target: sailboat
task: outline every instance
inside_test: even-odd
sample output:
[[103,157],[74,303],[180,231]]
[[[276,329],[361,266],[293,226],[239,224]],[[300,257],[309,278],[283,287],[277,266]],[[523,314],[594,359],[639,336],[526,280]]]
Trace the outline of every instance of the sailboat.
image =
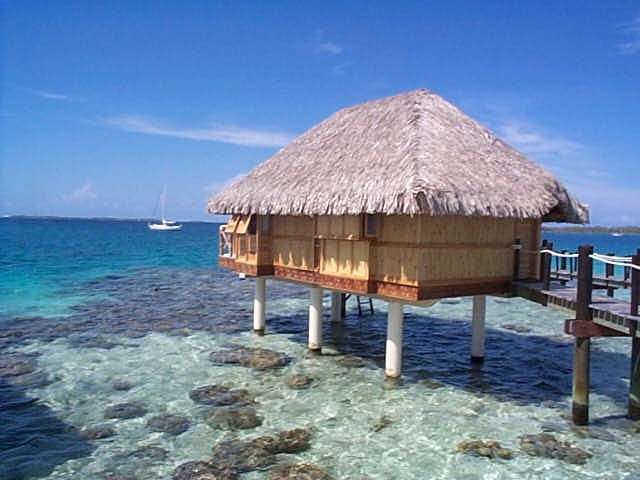
[[[151,230],[160,231],[177,231],[182,229],[182,225],[174,221],[167,220],[165,217],[166,188],[166,187],[162,189],[158,202],[160,206],[161,217],[160,221],[149,222],[147,227]],[[156,209],[157,211],[157,204]]]

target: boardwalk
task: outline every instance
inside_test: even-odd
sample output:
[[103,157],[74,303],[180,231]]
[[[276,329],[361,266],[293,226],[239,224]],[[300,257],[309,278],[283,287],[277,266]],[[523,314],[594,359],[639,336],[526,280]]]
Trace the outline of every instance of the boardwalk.
[[[592,296],[589,306],[592,312],[593,323],[617,332],[620,335],[615,335],[612,331],[610,335],[603,334],[599,336],[630,336],[632,328],[636,328],[640,319],[640,315],[631,315],[630,310],[630,302],[604,295],[598,294]],[[514,286],[516,295],[544,305],[564,309],[572,312],[576,311],[577,291],[576,287],[570,287],[563,285],[559,282],[552,282],[548,289],[544,289],[542,282],[515,282]]]
[[[513,281],[514,294],[547,306],[553,306],[575,312],[574,317],[565,321],[565,333],[575,336],[574,347],[572,403],[572,415],[574,423],[581,425],[587,424],[589,415],[589,389],[590,339],[596,337],[630,337],[631,356],[628,416],[635,420],[640,419],[640,332],[638,328],[640,317],[638,309],[640,296],[640,248],[633,257],[617,257],[612,254],[603,255],[595,253],[592,246],[580,246],[578,253],[554,252],[551,245],[545,243],[542,250],[540,282],[536,283]],[[630,288],[630,302],[614,298],[614,291],[618,288]],[[594,260],[605,263],[605,276],[595,276],[593,266]],[[613,277],[615,265],[623,268],[624,276],[620,278]],[[552,270],[552,258],[555,258],[556,268]],[[607,295],[593,293],[603,289]]]

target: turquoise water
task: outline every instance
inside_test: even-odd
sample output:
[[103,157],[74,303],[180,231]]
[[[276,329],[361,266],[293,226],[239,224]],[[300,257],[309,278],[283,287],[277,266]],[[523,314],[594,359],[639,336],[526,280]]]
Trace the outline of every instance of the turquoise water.
[[[309,450],[275,456],[277,464],[314,464],[335,479],[395,479],[638,478],[639,425],[624,418],[628,388],[629,339],[593,340],[591,382],[591,426],[587,429],[574,428],[566,417],[570,410],[572,339],[561,332],[565,314],[520,299],[488,298],[486,360],[481,366],[469,363],[471,298],[446,299],[427,309],[406,306],[402,381],[391,383],[384,380],[383,369],[386,332],[386,303],[374,300],[375,315],[358,317],[354,302],[348,304],[348,316],[341,326],[325,321],[323,355],[310,355],[306,349],[307,289],[288,283],[267,281],[267,334],[261,337],[250,332],[253,284],[217,267],[217,224],[186,223],[182,232],[150,232],[142,222],[115,221],[1,219],[0,224],[0,419],[0,479],[168,479],[183,462],[211,459],[213,447],[227,441],[248,440],[302,427],[311,434]],[[250,391],[261,424],[247,429],[221,429],[206,422],[208,408],[190,399],[192,389],[212,384]],[[521,436],[545,432],[593,455],[583,465],[528,455],[521,449]],[[574,250],[580,243],[593,243],[602,253],[632,254],[640,243],[639,236],[553,234],[546,235],[558,249]],[[265,370],[211,361],[209,357],[239,346],[277,351],[288,357],[287,365]],[[511,460],[491,459],[454,451],[464,440],[495,440],[512,452]],[[170,414],[181,417],[189,426],[178,434],[154,430],[148,423],[155,417]],[[110,418],[109,408],[123,403],[140,405],[144,411],[131,418]],[[273,478],[267,467],[241,473],[235,478]],[[312,382],[305,388],[291,388],[290,379],[303,375]],[[349,366],[342,360],[356,357],[358,366]],[[325,318],[329,308],[329,294],[325,294]]]

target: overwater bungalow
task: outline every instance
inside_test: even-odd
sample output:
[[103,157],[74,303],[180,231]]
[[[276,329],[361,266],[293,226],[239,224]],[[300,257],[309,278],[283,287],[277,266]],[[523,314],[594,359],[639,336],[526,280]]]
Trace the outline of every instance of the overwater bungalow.
[[588,209],[571,196],[558,180],[441,97],[429,91],[420,89],[338,110],[207,201],[209,213],[231,215],[227,224],[221,227],[219,264],[244,276],[255,277],[254,329],[264,330],[265,304],[265,279],[293,281],[310,286],[309,348],[321,349],[322,289],[332,290],[332,317],[335,321],[339,292],[385,299],[389,302],[385,373],[392,378],[401,374],[403,304],[428,305],[443,297],[474,296],[472,358],[482,359],[484,352],[484,295],[510,295],[512,279],[536,279],[539,273],[539,249],[542,222],[587,223]]

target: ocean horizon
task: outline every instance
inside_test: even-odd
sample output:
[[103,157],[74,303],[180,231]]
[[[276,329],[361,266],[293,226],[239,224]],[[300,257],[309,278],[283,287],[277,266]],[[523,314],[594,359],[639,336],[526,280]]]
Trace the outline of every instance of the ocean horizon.
[[[308,289],[300,285],[267,280],[266,335],[252,333],[253,283],[217,266],[218,223],[202,221],[184,222],[181,232],[152,232],[145,227],[146,219],[91,219],[13,216],[0,218],[0,423],[0,479],[121,479],[196,478],[191,462],[229,462],[234,472],[223,478],[259,479],[287,478],[287,465],[314,465],[313,478],[354,479],[563,479],[571,477],[612,479],[639,478],[640,423],[626,419],[631,341],[627,338],[601,338],[592,340],[590,426],[574,427],[570,419],[573,338],[563,333],[563,322],[571,315],[518,298],[487,297],[486,361],[480,365],[470,363],[471,297],[443,299],[428,309],[405,305],[403,377],[393,383],[383,378],[387,302],[373,299],[374,314],[358,316],[355,299],[349,300],[344,323],[329,323],[329,291],[324,292],[323,353],[315,356],[306,349]],[[631,256],[640,245],[640,235],[549,231],[542,234],[558,250],[574,251],[580,244],[593,244],[597,252]],[[527,441],[554,436],[559,447],[549,456],[532,455]],[[294,435],[289,446],[256,455],[256,439],[278,439]],[[474,442],[499,442],[503,455],[482,451],[464,448]],[[267,364],[243,361],[254,353]],[[561,456],[563,446],[574,449],[572,455]],[[628,291],[615,294],[627,299]]]

